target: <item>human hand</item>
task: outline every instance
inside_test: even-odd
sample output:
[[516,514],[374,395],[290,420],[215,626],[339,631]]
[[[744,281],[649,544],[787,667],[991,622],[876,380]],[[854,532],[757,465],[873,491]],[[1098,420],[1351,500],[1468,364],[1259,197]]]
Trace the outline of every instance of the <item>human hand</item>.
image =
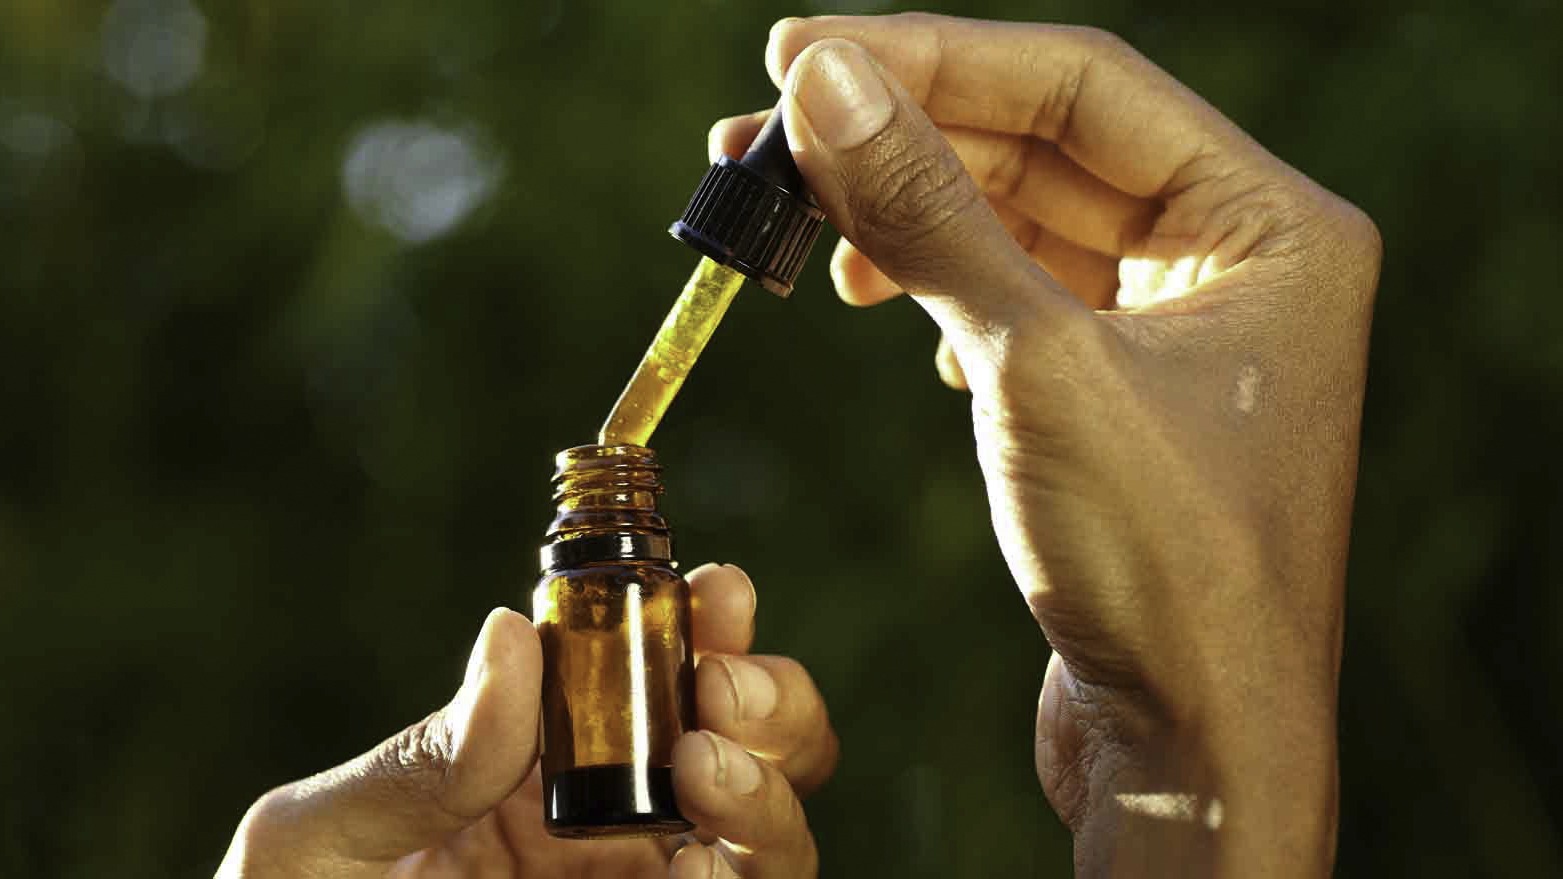
[[678,848],[669,838],[582,842],[549,837],[543,826],[541,781],[536,767],[541,651],[535,630],[525,616],[502,608],[490,614],[474,647],[462,687],[449,704],[349,763],[269,792],[249,809],[217,874],[218,879],[301,877],[317,879],[390,879],[621,877],[807,879],[817,873],[817,853],[799,800],[829,779],[839,749],[820,694],[805,669],[787,657],[750,655],[756,594],[747,576],[734,566],[705,565],[690,572],[699,731],[685,734],[674,749],[674,785],[682,812],[697,825],[694,840]]
[[[1048,798],[1076,836],[1076,865],[1084,875],[1322,875],[1330,869],[1337,804],[1335,729],[1344,575],[1371,307],[1381,252],[1376,229],[1362,213],[1269,154],[1219,113],[1115,37],[1095,30],[904,15],[783,20],[772,31],[766,62],[782,93],[789,141],[814,194],[844,238],[831,267],[841,297],[866,306],[908,291],[943,329],[937,368],[947,384],[971,389],[977,452],[1001,549],[1054,649],[1037,713],[1037,768]],[[718,123],[712,149],[737,154],[754,134],[764,113]]]

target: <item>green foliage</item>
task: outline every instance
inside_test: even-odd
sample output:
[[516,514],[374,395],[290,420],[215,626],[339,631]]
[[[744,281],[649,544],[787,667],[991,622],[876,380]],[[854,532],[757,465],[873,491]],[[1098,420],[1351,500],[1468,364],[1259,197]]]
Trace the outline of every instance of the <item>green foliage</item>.
[[[705,167],[704,134],[712,119],[774,101],[760,62],[767,25],[778,16],[892,3],[549,2],[215,3],[178,0],[9,0],[0,6],[0,670],[0,876],[209,876],[246,804],[264,789],[348,757],[448,698],[486,608],[523,602],[533,579],[552,452],[590,438],[695,259],[663,234]],[[1366,208],[1388,241],[1366,420],[1343,687],[1341,876],[1563,875],[1563,763],[1554,744],[1563,733],[1563,471],[1557,466],[1563,369],[1558,280],[1560,56],[1540,35],[1563,32],[1556,3],[1267,5],[993,2],[942,5],[969,16],[1075,21],[1114,28],[1307,173]],[[1044,803],[1032,771],[1031,722],[1047,654],[990,536],[964,399],[933,379],[934,329],[910,302],[853,312],[833,301],[820,252],[789,302],[743,293],[659,435],[683,560],[741,561],[761,586],[760,650],[796,654],[818,675],[846,745],[841,775],[810,805],[828,876],[990,877],[1066,874],[1069,840]],[[176,24],[147,51],[144,15]]]

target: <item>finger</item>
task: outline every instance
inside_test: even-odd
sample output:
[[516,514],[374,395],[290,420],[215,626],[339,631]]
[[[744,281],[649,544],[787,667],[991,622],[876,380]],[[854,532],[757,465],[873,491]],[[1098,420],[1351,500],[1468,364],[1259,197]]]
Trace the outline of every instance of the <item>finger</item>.
[[697,843],[691,843],[679,849],[671,861],[669,872],[670,879],[741,879],[727,860],[714,846]]
[[713,164],[724,155],[734,159],[741,158],[761,129],[771,113],[770,108],[753,113],[721,119],[713,125],[708,134],[708,158]]
[[267,794],[246,819],[246,841],[254,848],[311,852],[311,857],[364,862],[389,861],[441,842],[481,818],[513,792],[531,770],[536,758],[541,649],[534,627],[522,614],[498,608],[489,615],[471,655],[461,688],[449,704],[350,762]]
[[[1029,229],[1023,237],[1004,213],[1013,212],[1065,240],[1106,255],[1119,255],[1144,236],[1159,209],[1155,202],[1126,195],[1096,179],[1045,141],[957,128],[940,129],[1013,234],[1023,245],[1036,233]],[[845,239],[839,239],[829,268],[842,300],[858,306],[874,305],[900,294],[902,290]],[[722,119],[713,126],[710,136],[712,161],[723,154],[741,157],[771,111]]]
[[1043,269],[1080,302],[1094,309],[1110,309],[1116,304],[1119,260],[1086,248],[1058,236],[1015,209],[997,203],[994,210],[1008,231]]
[[882,272],[844,237],[839,240],[831,258],[830,273],[840,298],[849,304],[857,306],[871,306],[900,295],[902,291],[900,287]]
[[707,653],[746,654],[752,645],[757,595],[752,581],[739,566],[708,563],[693,570],[686,576],[691,592],[692,641],[698,655]]
[[675,792],[684,815],[722,840],[721,845],[743,879],[790,879],[817,876],[817,852],[800,803],[781,771],[728,739],[708,731],[685,734],[675,746],[673,758]]
[[1025,135],[1010,135],[949,126],[940,128],[964,164],[990,200],[1021,212],[1056,236],[1103,254],[1119,256],[1133,249],[1149,232],[1160,210],[1159,202],[1126,194],[1091,174],[1049,142]]
[[[1262,149],[1206,102],[1111,34],[1094,29],[1052,25],[990,22],[923,14],[872,17],[829,17],[781,20],[772,28],[766,62],[773,80],[781,84],[804,49],[821,39],[842,38],[860,44],[881,61],[939,124],[1038,137],[1054,142],[1088,171],[1131,196],[1155,196],[1191,182],[1180,178],[1226,166],[1222,160],[1274,164]],[[1216,159],[1205,169],[1194,168],[1199,158]]]
[[978,340],[997,326],[1012,328],[1019,322],[1056,323],[1070,317],[1068,300],[1009,236],[945,139],[907,93],[861,48],[838,39],[813,44],[790,68],[783,103],[789,142],[812,191],[836,227],[889,278],[914,295],[946,332]]
[[942,382],[952,389],[959,390],[969,390],[964,373],[953,347],[946,338],[941,335],[936,351],[935,360],[936,370]]
[[839,740],[831,725],[823,698],[806,668],[789,657],[708,655],[696,669],[696,696],[699,725],[727,737],[775,764],[803,797],[820,787],[833,773],[839,757]]

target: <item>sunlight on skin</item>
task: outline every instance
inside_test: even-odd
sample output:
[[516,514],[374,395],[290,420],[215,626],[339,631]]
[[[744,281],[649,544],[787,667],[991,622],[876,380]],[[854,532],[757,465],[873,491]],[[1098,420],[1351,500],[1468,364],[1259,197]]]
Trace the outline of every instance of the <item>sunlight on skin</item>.
[[[844,301],[868,306],[908,292],[938,324],[952,354],[937,356],[942,378],[972,390],[973,433],[994,531],[1008,567],[1055,651],[1038,713],[1037,765],[1049,799],[1074,832],[1081,875],[1162,875],[1169,863],[1201,863],[1220,875],[1323,876],[1331,869],[1338,802],[1334,737],[1343,584],[1371,308],[1383,246],[1375,226],[1358,208],[1306,180],[1118,37],[1089,29],[916,15],[786,20],[772,29],[766,68],[784,92],[788,138],[816,199],[852,248],[839,248],[831,274]],[[729,154],[760,126],[756,117],[735,117],[716,141]],[[1132,866],[1115,862],[1124,826],[1147,833]]]
[[1237,410],[1245,414],[1251,414],[1255,411],[1260,381],[1260,373],[1257,367],[1250,365],[1246,365],[1240,370],[1234,394],[1234,405]]
[[[1120,286],[1116,296],[1116,307],[1122,310],[1141,309],[1196,294],[1201,285],[1231,269],[1218,266],[1212,254],[1203,256],[1185,255],[1170,260],[1147,257],[1122,257],[1118,267]],[[1260,369],[1250,364],[1242,367],[1238,372],[1232,398],[1232,406],[1243,415],[1252,415],[1257,408],[1261,379]]]
[[1124,256],[1120,261],[1118,269],[1120,286],[1116,297],[1118,309],[1141,308],[1187,295],[1195,291],[1196,287],[1221,273],[1212,255],[1181,255],[1170,261],[1161,258]]
[[1116,802],[1127,812],[1144,817],[1187,823],[1199,822],[1212,831],[1219,829],[1224,821],[1224,809],[1220,800],[1212,798],[1201,812],[1198,795],[1188,793],[1162,792],[1158,793],[1120,793],[1115,795]]
[[[737,879],[740,875],[813,876],[817,855],[794,785],[802,778],[810,789],[831,775],[838,749],[817,689],[801,665],[747,655],[753,635],[755,585],[735,566],[704,565],[689,573],[692,633],[698,648],[730,670],[749,663],[774,668],[775,708],[763,725],[743,724],[740,699],[713,700],[697,713],[701,724],[735,733],[732,739],[707,730],[699,733],[726,748],[775,751],[774,769],[754,768],[776,774],[763,799],[724,789],[721,776],[685,762],[680,793],[711,798],[718,806],[697,831],[677,837],[606,840],[589,843],[552,837],[545,828],[541,775],[529,737],[537,727],[536,690],[542,662],[534,626],[510,609],[491,612],[473,648],[459,693],[443,708],[345,764],[266,794],[246,814],[217,876],[262,879],[315,875],[355,879],[440,879],[459,876],[676,876],[682,879]],[[638,587],[630,591],[632,687],[638,694],[646,689],[639,606],[644,597]],[[633,746],[636,762],[649,761],[649,741],[637,736]],[[753,837],[746,835],[779,816],[790,824]],[[722,839],[724,832],[749,840],[747,846]]]

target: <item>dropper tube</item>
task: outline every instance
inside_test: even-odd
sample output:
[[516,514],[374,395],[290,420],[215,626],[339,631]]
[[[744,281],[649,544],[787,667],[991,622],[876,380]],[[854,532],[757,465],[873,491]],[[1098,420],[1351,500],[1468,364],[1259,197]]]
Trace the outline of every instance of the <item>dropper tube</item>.
[[775,294],[786,298],[821,229],[824,214],[809,194],[791,153],[783,122],[783,107],[777,107],[740,160],[723,155],[709,168],[681,217],[668,232],[703,255],[701,260],[599,432],[598,444],[646,446],[747,275]]
[[598,443],[605,446],[620,445],[647,446],[651,437],[742,285],[745,275],[703,256],[599,432]]

